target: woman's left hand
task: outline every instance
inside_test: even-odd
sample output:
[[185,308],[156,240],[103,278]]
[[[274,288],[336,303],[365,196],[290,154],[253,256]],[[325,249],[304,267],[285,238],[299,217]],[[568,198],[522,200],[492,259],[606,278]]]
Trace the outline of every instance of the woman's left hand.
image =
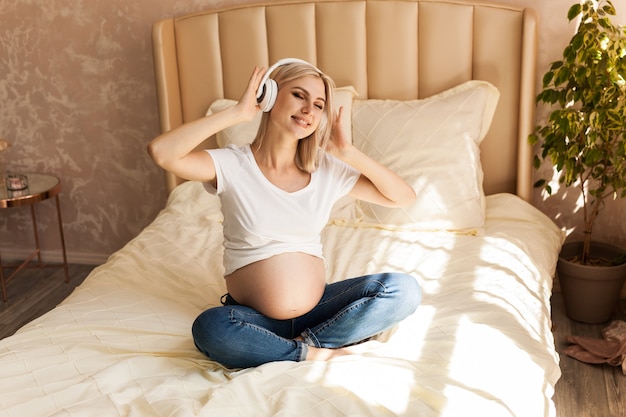
[[388,207],[400,207],[409,205],[415,200],[416,196],[414,189],[403,179],[399,175],[370,157],[355,147],[352,143],[352,138],[345,135],[341,121],[343,107],[340,108],[333,121],[331,136],[326,147],[326,151],[335,157],[351,166],[362,174],[350,193],[352,197]]
[[326,151],[334,155],[336,155],[347,149],[352,145],[351,138],[347,137],[343,128],[342,127],[342,114],[344,109],[342,105],[334,118],[332,126],[331,137],[326,147]]

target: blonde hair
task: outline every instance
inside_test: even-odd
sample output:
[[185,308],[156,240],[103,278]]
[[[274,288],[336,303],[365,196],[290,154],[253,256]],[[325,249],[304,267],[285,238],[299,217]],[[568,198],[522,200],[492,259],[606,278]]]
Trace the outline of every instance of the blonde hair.
[[[275,71],[272,77],[276,82],[279,90],[286,83],[307,76],[319,77],[323,81],[326,97],[326,101],[318,127],[312,134],[305,138],[299,140],[296,155],[295,162],[298,168],[309,173],[313,172],[318,166],[318,160],[319,150],[324,149],[330,139],[332,128],[332,119],[335,112],[333,97],[334,81],[328,76],[320,71],[311,64],[301,63],[291,63],[278,67]],[[270,112],[262,114],[261,122],[255,138],[251,145],[259,149],[266,134]]]

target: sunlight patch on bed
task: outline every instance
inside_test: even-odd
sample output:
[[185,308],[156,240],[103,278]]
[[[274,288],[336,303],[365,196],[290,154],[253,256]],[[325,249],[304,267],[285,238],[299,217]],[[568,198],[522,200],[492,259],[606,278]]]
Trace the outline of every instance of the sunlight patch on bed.
[[[404,360],[380,357],[356,356],[343,357],[327,363],[319,362],[311,367],[307,375],[307,381],[325,386],[346,389],[360,400],[369,404],[380,410],[380,415],[405,415],[409,409],[409,402],[411,398],[419,397],[431,410],[439,410],[445,405],[445,399],[440,391],[441,387],[428,386],[418,382],[417,377],[421,374],[427,374],[427,369],[420,369],[416,363],[408,367]],[[424,368],[430,368],[427,364]]]
[[[535,410],[545,399],[544,395],[530,396],[518,396],[510,386],[516,386],[523,390],[525,386],[533,386],[545,378],[545,372],[540,364],[534,363],[529,353],[523,349],[519,349],[515,340],[500,330],[486,324],[474,322],[467,315],[459,321],[454,343],[464,349],[454,349],[450,357],[449,370],[449,377],[453,382],[447,385],[445,391],[446,396],[452,395],[452,391],[460,391],[453,394],[457,399],[460,393],[467,397],[467,401],[462,401],[466,406],[475,396],[475,401],[483,401],[486,395],[492,397],[494,410],[500,413],[526,409]],[[461,415],[464,410],[454,410],[454,404],[449,404],[446,412],[454,416],[456,411]],[[501,371],[505,367],[509,379],[503,380]]]

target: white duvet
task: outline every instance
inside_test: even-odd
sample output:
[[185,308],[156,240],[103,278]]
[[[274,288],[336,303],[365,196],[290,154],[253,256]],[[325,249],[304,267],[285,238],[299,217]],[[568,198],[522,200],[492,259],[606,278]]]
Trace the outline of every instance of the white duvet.
[[515,196],[503,194],[487,197],[487,221],[483,235],[469,236],[440,232],[393,232],[377,228],[330,224],[323,234],[330,281],[383,270],[411,272],[424,288],[423,303],[415,314],[390,331],[361,346],[362,354],[342,357],[328,362],[272,363],[248,370],[229,371],[196,351],[190,333],[191,323],[202,310],[218,303],[226,288],[223,281],[221,216],[218,199],[206,193],[200,183],[188,182],[174,190],[166,207],[144,231],[90,275],[63,304],[0,342],[0,416],[28,417],[51,416],[332,416],[554,416],[553,388],[560,374],[551,331],[549,302],[553,272],[563,235],[545,215]]

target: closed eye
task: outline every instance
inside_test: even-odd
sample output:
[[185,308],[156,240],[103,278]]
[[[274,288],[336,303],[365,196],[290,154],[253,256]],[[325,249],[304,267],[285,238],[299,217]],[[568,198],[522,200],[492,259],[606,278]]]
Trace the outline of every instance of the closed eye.
[[[300,100],[305,100],[309,97],[308,96],[307,94],[299,90],[292,91],[292,95]],[[325,101],[321,99],[318,99],[314,104],[314,106],[320,110],[323,110],[325,106]]]

